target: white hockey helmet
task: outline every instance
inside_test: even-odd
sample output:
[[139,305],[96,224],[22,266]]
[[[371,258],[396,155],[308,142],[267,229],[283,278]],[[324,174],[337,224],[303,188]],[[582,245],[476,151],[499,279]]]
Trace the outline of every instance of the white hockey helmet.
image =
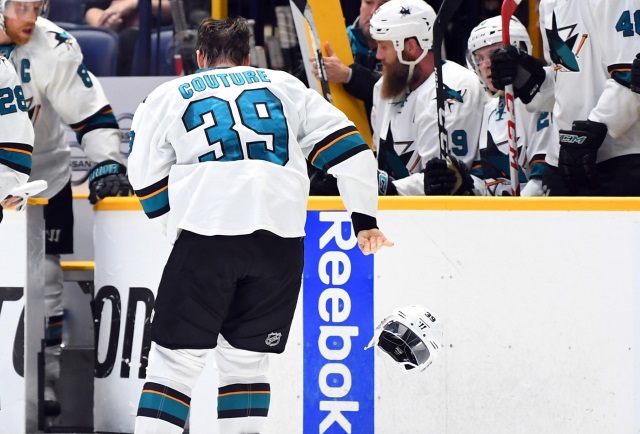
[[400,365],[406,373],[414,369],[421,372],[431,364],[441,349],[443,340],[443,330],[442,325],[430,311],[418,304],[396,309],[377,326],[373,337],[365,349],[375,346],[379,351],[389,356]]
[[[484,20],[473,29],[468,40],[468,45],[466,55],[467,65],[477,73],[483,85],[487,88],[486,84],[479,73],[479,67],[480,63],[475,56],[475,52],[480,49],[489,46],[502,42],[502,20],[500,15]],[[532,44],[527,29],[516,17],[512,16],[509,27],[511,44],[521,50],[525,51],[530,54],[532,53]]]
[[[424,58],[433,45],[433,30],[436,14],[432,7],[423,0],[390,0],[378,8],[370,20],[370,29],[371,37],[377,41],[391,41],[398,55],[398,59],[402,64],[414,65]],[[419,58],[413,61],[403,60],[404,40],[415,37],[423,51]]]

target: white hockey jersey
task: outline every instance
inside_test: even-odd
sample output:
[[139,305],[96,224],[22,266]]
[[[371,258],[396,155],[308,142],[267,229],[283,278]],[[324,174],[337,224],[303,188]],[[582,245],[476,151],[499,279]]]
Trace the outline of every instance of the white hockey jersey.
[[0,107],[0,129],[2,133],[0,137],[0,201],[6,198],[14,188],[27,182],[31,171],[34,136],[33,128],[29,119],[23,90],[15,70],[9,61],[4,57],[0,57],[0,99],[3,103]]
[[19,75],[35,133],[35,141],[31,179],[45,179],[49,188],[38,195],[49,199],[64,187],[71,177],[70,158],[70,149],[66,141],[62,121],[72,127],[88,158],[95,163],[107,160],[122,162],[119,150],[120,143],[118,126],[109,103],[99,82],[83,65],[81,51],[75,39],[64,30],[46,19],[39,17],[30,40],[27,44],[0,48],[10,51],[10,59]]
[[[373,140],[376,148],[380,169],[385,171],[395,180],[394,184],[400,195],[424,195],[424,181],[422,172],[427,161],[440,156],[435,74],[431,74],[428,79],[401,101],[392,101],[384,99],[380,95],[383,77],[374,88],[372,116]],[[451,61],[446,61],[443,65],[443,80],[449,97],[445,102],[445,126],[447,130],[450,151],[470,168],[479,160],[478,143],[483,113],[483,107],[486,100],[484,91],[475,73]]]
[[[532,179],[541,179],[543,171],[546,166],[545,159],[548,146],[558,138],[554,134],[552,115],[548,112],[528,112],[524,104],[517,98],[515,103],[516,123],[516,131],[521,191],[524,191],[527,182]],[[499,180],[501,178],[510,179],[509,162],[509,153],[507,119],[503,95],[490,98],[485,107],[485,113],[480,138],[480,151],[483,175],[485,179]],[[486,184],[490,189],[492,185]]]
[[337,177],[339,189],[347,210],[375,218],[377,211],[377,178],[375,158],[365,141],[344,114],[287,72],[239,66],[199,70],[194,74],[164,83],[151,93],[135,112],[131,128],[131,152],[128,160],[129,179],[147,215],[166,224],[168,238],[173,242],[181,229],[205,235],[233,235],[246,234],[263,229],[283,237],[303,237],[309,186],[305,157],[315,166]]
[[[640,3],[636,0],[541,0],[539,9],[545,57],[553,66],[547,73],[547,79],[540,92],[528,107],[529,110],[548,110],[549,93],[554,93],[555,101],[553,109],[555,130],[570,129],[574,120],[590,120],[607,124],[608,134],[597,155],[599,162],[615,157],[640,152],[640,96],[629,90],[630,64],[640,50],[640,35],[637,31],[640,25],[637,19],[640,15]],[[558,163],[559,143],[555,140],[549,150],[546,161],[555,167]]]

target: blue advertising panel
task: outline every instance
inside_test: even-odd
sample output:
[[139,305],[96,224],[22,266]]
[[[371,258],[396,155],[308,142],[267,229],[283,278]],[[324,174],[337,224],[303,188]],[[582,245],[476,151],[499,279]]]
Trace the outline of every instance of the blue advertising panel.
[[307,216],[305,248],[305,262],[302,297],[304,313],[303,317],[304,339],[304,433],[354,433],[365,434],[374,432],[374,351],[363,350],[373,334],[373,255],[366,256],[361,253],[351,227],[349,215],[343,211],[309,211]]

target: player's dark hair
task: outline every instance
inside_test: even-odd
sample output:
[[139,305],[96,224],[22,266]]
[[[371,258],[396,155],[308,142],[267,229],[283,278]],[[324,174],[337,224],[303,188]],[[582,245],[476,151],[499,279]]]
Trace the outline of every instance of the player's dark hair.
[[216,20],[211,18],[207,18],[202,21],[198,30],[196,48],[204,56],[207,66],[214,66],[220,63],[231,63],[235,65],[241,65],[248,54],[250,50],[251,29],[246,19],[241,17],[231,17],[221,20]]

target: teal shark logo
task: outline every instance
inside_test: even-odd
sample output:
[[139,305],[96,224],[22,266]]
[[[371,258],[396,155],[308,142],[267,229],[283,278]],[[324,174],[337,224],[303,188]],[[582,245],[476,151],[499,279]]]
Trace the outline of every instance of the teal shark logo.
[[[549,44],[550,56],[553,62],[563,68],[569,71],[576,72],[580,71],[576,56],[580,51],[584,42],[588,36],[587,34],[582,35],[580,42],[576,48],[576,44],[580,35],[574,31],[578,24],[558,28],[555,14],[554,12],[552,22],[552,29],[545,29]],[[561,33],[566,34],[568,31],[568,37],[565,39],[562,38]]]

